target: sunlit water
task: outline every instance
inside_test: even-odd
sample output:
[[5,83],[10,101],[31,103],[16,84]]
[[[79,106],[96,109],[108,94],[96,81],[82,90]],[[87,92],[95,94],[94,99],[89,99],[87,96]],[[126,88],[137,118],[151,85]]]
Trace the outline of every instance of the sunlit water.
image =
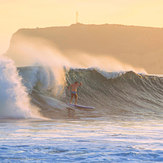
[[49,120],[45,121],[35,120],[0,120],[0,162],[71,162],[137,162],[163,162],[163,121],[159,120],[130,120],[114,118],[110,119],[100,119],[96,118],[94,119],[90,119],[74,120],[70,119],[64,120]]

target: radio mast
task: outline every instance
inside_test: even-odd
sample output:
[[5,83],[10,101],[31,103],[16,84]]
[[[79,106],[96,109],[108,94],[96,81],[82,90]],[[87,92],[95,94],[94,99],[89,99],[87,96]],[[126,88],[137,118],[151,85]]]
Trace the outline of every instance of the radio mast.
[[77,10],[76,15],[76,24],[80,23],[78,21],[79,14]]

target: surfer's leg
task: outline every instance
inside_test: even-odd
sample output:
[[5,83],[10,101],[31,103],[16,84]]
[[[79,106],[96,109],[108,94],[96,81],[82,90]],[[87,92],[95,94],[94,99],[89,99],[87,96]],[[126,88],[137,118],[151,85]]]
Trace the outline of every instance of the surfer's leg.
[[72,103],[73,97],[75,95],[71,94],[70,105]]
[[75,98],[75,106],[77,104],[78,96],[76,93]]

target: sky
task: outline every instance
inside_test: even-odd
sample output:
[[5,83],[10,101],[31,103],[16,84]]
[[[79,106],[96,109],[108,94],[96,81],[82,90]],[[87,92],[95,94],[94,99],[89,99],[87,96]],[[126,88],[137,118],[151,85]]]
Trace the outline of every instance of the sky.
[[76,17],[76,12],[80,13],[79,14],[79,22],[85,24],[106,24],[104,23],[113,24],[135,25],[140,26],[163,27],[163,0],[0,0],[0,54],[4,53],[7,49],[9,45],[10,39],[13,33],[17,31],[18,29],[23,28],[50,27],[48,26],[65,26],[70,25],[75,23]]

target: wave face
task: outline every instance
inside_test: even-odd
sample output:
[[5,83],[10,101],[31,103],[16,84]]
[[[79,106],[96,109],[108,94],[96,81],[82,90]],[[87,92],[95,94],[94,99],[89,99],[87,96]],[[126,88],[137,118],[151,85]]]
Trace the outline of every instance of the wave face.
[[82,110],[75,110],[76,114],[91,116],[92,115],[128,115],[151,116],[162,117],[163,109],[163,77],[138,74],[131,71],[127,72],[106,72],[95,69],[72,69],[65,71],[65,75],[66,79],[65,84],[62,88],[64,90],[58,95],[54,94],[53,87],[56,87],[55,82],[55,78],[48,68],[45,72],[44,68],[38,67],[25,67],[23,68],[19,68],[19,73],[22,77],[25,84],[29,91],[32,98],[32,102],[41,108],[41,111],[44,116],[48,116],[52,117],[61,115],[62,116],[67,116],[67,113],[65,111],[67,107],[66,103],[68,103],[70,98],[70,93],[67,88],[68,85],[76,81],[82,82],[82,86],[78,89],[78,93],[79,97],[78,103],[83,105],[96,106],[96,110],[87,112]]
[[112,114],[110,113],[117,114],[140,114],[144,115],[155,114],[159,115],[162,111],[163,105],[163,78],[155,76],[139,75],[131,71],[129,72],[121,73],[117,74],[117,76],[112,78],[112,73],[105,73],[105,75],[95,70],[71,70],[68,74],[68,78],[70,82],[72,82],[72,78],[83,83],[83,86],[81,87],[81,91],[79,91],[79,95],[82,103],[89,105],[93,105],[98,108],[102,109],[102,112]]

